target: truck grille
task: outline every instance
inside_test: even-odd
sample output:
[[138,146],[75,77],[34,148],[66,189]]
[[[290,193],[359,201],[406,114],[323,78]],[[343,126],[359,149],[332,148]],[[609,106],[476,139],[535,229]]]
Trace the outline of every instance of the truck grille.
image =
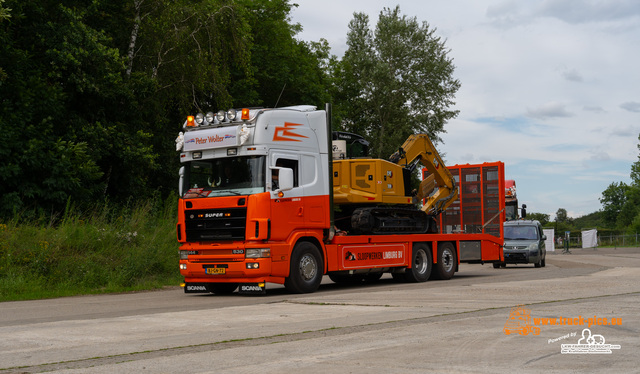
[[246,214],[246,208],[230,208],[226,209],[190,210],[185,212],[185,225],[187,240],[191,242],[200,241],[220,241],[241,240],[245,240]]

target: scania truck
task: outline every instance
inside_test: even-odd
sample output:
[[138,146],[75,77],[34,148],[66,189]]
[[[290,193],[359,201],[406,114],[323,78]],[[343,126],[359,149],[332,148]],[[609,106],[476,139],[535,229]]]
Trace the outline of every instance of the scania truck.
[[[428,137],[422,134],[413,135],[387,160],[367,158],[366,153],[367,141],[355,134],[332,132],[330,104],[323,110],[307,105],[278,108],[244,108],[188,116],[176,141],[176,148],[180,152],[179,191],[180,195],[177,228],[180,256],[179,265],[185,293],[205,292],[218,294],[241,293],[265,293],[267,283],[282,284],[292,293],[316,292],[325,274],[335,282],[374,281],[387,272],[395,279],[408,282],[423,282],[429,279],[450,279],[462,263],[500,263],[504,260],[502,248],[502,228],[471,233],[443,232],[438,226],[438,216],[457,199],[459,189]],[[421,163],[428,171],[419,188],[411,189],[411,176]],[[505,220],[497,219],[498,226]]]

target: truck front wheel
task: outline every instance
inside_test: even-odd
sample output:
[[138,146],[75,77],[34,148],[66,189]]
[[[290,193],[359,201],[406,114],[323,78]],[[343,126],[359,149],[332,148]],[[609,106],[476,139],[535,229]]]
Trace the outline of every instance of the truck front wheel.
[[432,262],[431,250],[426,244],[420,243],[413,246],[412,255],[412,264],[411,268],[407,268],[404,274],[405,281],[414,283],[419,282],[424,282],[429,279],[433,265]]
[[288,291],[294,293],[308,293],[315,292],[318,288],[321,282],[323,274],[323,261],[319,250],[316,245],[309,242],[299,242],[294,248],[291,258],[291,265],[289,277],[285,278],[285,286]]

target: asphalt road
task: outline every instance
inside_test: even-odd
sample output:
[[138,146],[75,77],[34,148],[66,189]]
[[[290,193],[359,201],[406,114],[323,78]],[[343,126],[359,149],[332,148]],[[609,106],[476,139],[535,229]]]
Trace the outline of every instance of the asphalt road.
[[459,372],[468,373],[538,372],[553,373],[640,373],[640,248],[627,249],[573,250],[570,255],[548,254],[546,268],[518,265],[496,270],[490,265],[463,264],[452,280],[411,284],[397,283],[387,276],[373,284],[354,286],[337,285],[326,279],[317,293],[304,295],[289,295],[279,285],[271,285],[266,296],[226,296],[185,294],[178,288],[152,292],[0,303],[0,373],[284,373],[288,372],[321,373]]

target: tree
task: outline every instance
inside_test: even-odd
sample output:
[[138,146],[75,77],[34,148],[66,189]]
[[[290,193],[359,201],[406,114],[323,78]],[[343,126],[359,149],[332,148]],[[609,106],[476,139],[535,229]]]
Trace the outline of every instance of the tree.
[[397,5],[394,9],[386,8],[381,11],[375,30],[370,31],[368,16],[362,13],[355,13],[353,19],[349,24],[347,39],[348,48],[343,58],[334,68],[335,79],[334,95],[339,126],[344,130],[361,134],[371,142],[374,157],[385,158],[395,151],[411,133],[427,133],[435,144],[440,141],[438,134],[444,131],[444,123],[457,116],[458,111],[449,109],[454,103],[453,99],[460,85],[459,81],[453,78],[454,66],[444,42],[426,22],[420,24],[415,17],[408,17],[400,14],[400,9]]
[[[639,187],[640,187],[640,154],[637,161],[632,164],[631,168],[631,172],[630,176],[632,181],[632,185]],[[638,144],[637,147],[640,151],[640,144]],[[640,141],[640,134],[638,138]]]
[[[282,103],[305,102],[322,104],[326,96],[325,66],[329,57],[327,43],[300,43],[293,38],[301,26],[290,24],[289,13],[293,5],[286,0],[70,0],[62,2],[51,0],[0,0],[0,143],[0,217],[25,208],[55,213],[64,209],[69,200],[80,205],[108,199],[126,203],[131,198],[146,198],[157,191],[164,193],[174,189],[179,162],[173,142],[187,114],[217,108],[227,108],[234,104],[253,105],[261,102],[274,103],[286,82]],[[252,60],[252,54],[261,49],[254,41],[266,44],[263,53]]]
[[614,182],[608,186],[606,190],[602,192],[602,196],[599,200],[603,207],[602,219],[607,226],[612,227],[616,225],[619,215],[627,199],[626,194],[630,187],[623,182],[618,183]]
[[543,226],[550,222],[550,216],[547,214],[540,213],[528,212],[527,215],[526,219],[535,220],[539,221]]
[[236,68],[233,72],[233,84],[230,89],[235,106],[265,106],[270,107],[303,104],[311,104],[321,107],[326,102],[330,100],[326,89],[328,76],[325,67],[329,58],[329,45],[324,39],[319,42],[305,42],[297,40],[294,36],[302,30],[301,24],[291,24],[289,15],[295,4],[290,4],[288,0],[239,0],[239,4],[246,10],[246,17],[252,38],[250,49],[250,74]]
[[563,223],[568,221],[568,217],[566,209],[562,208],[559,208],[556,213],[556,222],[561,222]]

